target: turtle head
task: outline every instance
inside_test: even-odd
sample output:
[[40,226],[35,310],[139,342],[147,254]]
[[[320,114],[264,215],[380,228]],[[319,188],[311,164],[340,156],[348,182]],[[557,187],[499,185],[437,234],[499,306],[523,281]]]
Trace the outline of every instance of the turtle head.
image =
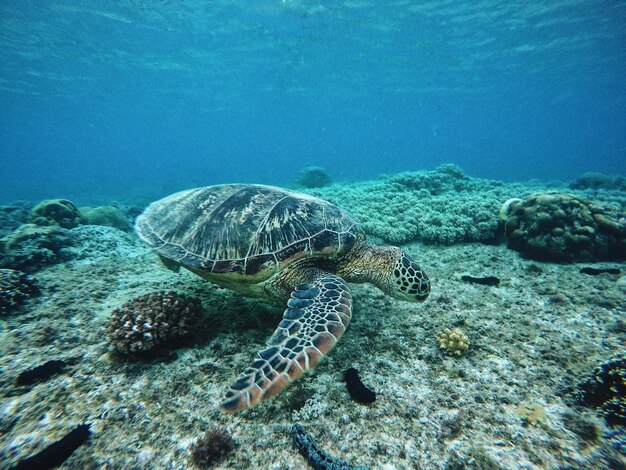
[[390,285],[388,286],[387,293],[398,299],[413,302],[422,302],[428,297],[430,290],[430,280],[420,265],[416,262],[406,253],[402,249],[394,247],[397,252],[397,257],[390,276]]
[[378,246],[363,242],[350,253],[345,264],[339,266],[337,273],[350,283],[370,282],[387,294],[397,299],[412,302],[422,302],[428,297],[430,290],[430,281],[422,267],[417,263],[401,248],[393,246]]

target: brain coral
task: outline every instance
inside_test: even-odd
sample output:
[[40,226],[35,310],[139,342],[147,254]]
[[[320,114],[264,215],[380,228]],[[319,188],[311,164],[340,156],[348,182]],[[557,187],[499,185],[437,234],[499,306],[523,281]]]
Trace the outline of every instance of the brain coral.
[[531,258],[563,262],[610,260],[626,259],[626,211],[600,205],[573,195],[558,193],[542,193],[530,197],[524,200],[518,199],[506,201],[499,216],[504,223],[504,229],[508,247],[518,251]]
[[39,291],[33,278],[20,271],[9,269],[0,269],[0,315],[8,312],[18,305],[22,303],[28,298],[36,295]]
[[150,352],[162,347],[172,346],[192,333],[202,315],[202,306],[198,299],[181,295],[171,291],[145,294],[134,299],[112,311],[108,331],[109,340],[118,352],[129,354]]
[[31,223],[42,226],[56,225],[68,229],[78,226],[80,222],[80,218],[78,209],[71,201],[63,199],[55,199],[51,200],[44,200],[32,209],[27,220]]

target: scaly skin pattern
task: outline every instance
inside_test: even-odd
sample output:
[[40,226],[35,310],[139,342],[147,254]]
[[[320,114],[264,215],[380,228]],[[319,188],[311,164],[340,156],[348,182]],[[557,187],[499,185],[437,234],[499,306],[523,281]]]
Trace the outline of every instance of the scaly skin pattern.
[[345,281],[334,275],[321,273],[310,283],[300,285],[292,292],[281,322],[263,350],[259,352],[257,357],[229,388],[221,405],[222,410],[229,412],[240,411],[276,394],[286,387],[289,383],[298,378],[306,371],[315,367],[324,355],[330,351],[346,330],[351,318],[352,297]]

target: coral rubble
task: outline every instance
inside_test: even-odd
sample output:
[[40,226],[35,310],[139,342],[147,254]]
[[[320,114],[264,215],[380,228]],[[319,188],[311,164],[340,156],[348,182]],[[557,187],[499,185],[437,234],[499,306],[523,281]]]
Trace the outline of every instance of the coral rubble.
[[174,291],[150,293],[137,297],[118,308],[112,311],[108,331],[109,340],[118,352],[129,354],[150,352],[158,348],[172,346],[192,333],[202,315],[202,307],[200,301],[196,298],[180,295]]

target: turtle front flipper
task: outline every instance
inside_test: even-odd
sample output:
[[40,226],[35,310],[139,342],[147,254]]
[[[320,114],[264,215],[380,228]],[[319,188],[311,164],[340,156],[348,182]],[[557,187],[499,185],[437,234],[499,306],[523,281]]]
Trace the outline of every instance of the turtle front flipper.
[[314,368],[325,354],[330,351],[345,331],[351,318],[352,299],[348,286],[344,280],[337,276],[325,273],[316,277],[313,282],[299,286],[292,292],[281,322],[267,343],[268,347],[259,352],[258,356],[230,387],[221,405],[222,411],[233,412],[245,409],[280,392],[292,381],[300,377],[306,370]]

